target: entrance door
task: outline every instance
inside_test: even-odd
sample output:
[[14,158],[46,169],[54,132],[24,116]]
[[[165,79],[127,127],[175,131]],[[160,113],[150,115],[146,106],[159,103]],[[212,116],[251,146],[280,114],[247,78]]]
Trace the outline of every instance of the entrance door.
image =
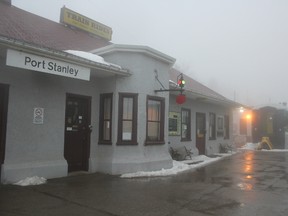
[[200,156],[201,155],[205,154],[205,150],[206,130],[206,122],[205,113],[196,113],[196,147],[198,148],[199,152]]
[[0,84],[0,177],[1,175],[1,165],[4,163],[5,153],[6,128],[7,118],[8,98],[8,85],[6,85]]
[[91,132],[90,127],[91,121],[90,117],[91,107],[91,97],[81,96],[77,95],[67,94],[66,99],[65,129],[65,137],[64,156],[67,161],[68,165],[68,172],[84,170],[84,171],[88,171],[88,161],[90,150],[90,134]]

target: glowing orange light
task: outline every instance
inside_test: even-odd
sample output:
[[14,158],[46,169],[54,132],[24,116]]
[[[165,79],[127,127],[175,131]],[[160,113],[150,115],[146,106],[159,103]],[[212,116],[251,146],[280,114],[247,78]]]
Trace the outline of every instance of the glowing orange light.
[[250,175],[247,175],[246,178],[247,179],[251,179],[254,178]]
[[251,171],[252,171],[252,166],[250,165],[246,165],[245,168],[244,172],[245,171],[247,173]]
[[246,114],[246,119],[249,120],[252,118],[251,114]]

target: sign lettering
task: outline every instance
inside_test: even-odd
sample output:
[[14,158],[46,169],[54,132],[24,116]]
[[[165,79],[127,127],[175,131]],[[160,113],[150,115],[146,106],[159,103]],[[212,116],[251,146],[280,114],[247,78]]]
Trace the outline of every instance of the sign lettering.
[[93,34],[101,37],[109,41],[111,40],[112,36],[112,29],[109,27],[96,21],[84,16],[64,7],[61,10],[60,22],[77,28]]
[[7,51],[7,56],[6,65],[41,72],[57,75],[73,78],[85,80],[90,80],[90,68],[87,68],[73,64],[52,59],[22,52],[9,49]]

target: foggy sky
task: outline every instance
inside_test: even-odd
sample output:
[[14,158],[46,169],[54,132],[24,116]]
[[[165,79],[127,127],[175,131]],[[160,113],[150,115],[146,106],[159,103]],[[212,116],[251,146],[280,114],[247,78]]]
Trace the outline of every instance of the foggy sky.
[[13,0],[11,4],[59,23],[60,9],[64,6],[97,21],[109,26],[113,29],[112,42],[119,44],[146,45],[158,50],[177,59],[175,67],[200,82],[228,98],[251,106],[271,103],[288,102],[288,96],[288,0],[144,0],[62,0],[51,0],[47,1],[31,0]]

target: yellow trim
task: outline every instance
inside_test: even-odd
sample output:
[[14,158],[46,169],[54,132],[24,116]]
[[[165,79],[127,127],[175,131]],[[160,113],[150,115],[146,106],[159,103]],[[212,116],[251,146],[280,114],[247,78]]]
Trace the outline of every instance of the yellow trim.
[[271,151],[272,148],[273,150],[273,146],[271,142],[269,137],[262,137],[262,139],[258,146],[259,151],[260,150],[263,149],[263,145],[266,144],[267,144]]

